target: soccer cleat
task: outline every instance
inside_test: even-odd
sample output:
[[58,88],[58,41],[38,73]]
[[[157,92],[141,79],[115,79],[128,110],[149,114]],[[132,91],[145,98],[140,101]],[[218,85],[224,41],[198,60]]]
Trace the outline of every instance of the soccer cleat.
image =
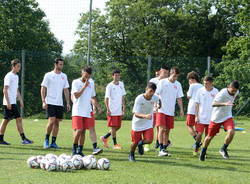
[[195,147],[195,149],[193,153],[194,156],[197,156],[198,155],[199,147]]
[[55,143],[51,143],[50,145],[50,148],[59,149],[58,145],[54,142]]
[[100,139],[104,146],[104,147],[108,148],[108,139],[105,139],[104,136],[101,136]]
[[24,140],[23,139],[21,144],[25,145],[28,144],[32,144],[34,142],[26,138]]
[[222,155],[223,158],[228,159],[229,159],[229,156],[226,149],[222,149],[218,152]]
[[44,141],[44,149],[48,149],[49,147],[49,141],[50,140],[46,139]]
[[134,154],[131,154],[130,152],[129,157],[129,161],[132,162],[136,162]]
[[161,152],[160,150],[158,155],[159,157],[164,156],[170,156],[172,155],[168,153],[167,150],[162,149]]
[[113,146],[113,149],[117,149],[121,150],[121,148],[119,144],[117,144]]
[[201,151],[199,159],[201,161],[205,161],[206,152],[202,151]]
[[145,144],[144,146],[144,150],[145,152],[149,152],[150,150],[150,145],[149,144]]
[[92,154],[95,155],[97,155],[103,152],[103,150],[97,147],[94,149],[93,150]]
[[0,144],[5,145],[9,145],[11,144],[7,142],[3,140],[4,141],[0,141]]
[[138,153],[141,155],[145,154],[144,153],[143,145],[142,140],[140,141],[139,142],[137,146],[138,148]]

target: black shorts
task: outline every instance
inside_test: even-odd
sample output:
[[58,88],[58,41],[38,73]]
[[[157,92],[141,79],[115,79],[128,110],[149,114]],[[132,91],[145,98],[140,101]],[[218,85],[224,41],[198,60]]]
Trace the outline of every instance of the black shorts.
[[11,110],[7,109],[7,107],[8,106],[4,105],[4,119],[12,120],[13,119],[20,118],[20,114],[19,112],[16,104],[11,104]]
[[46,111],[46,116],[47,118],[52,117],[56,117],[58,119],[63,119],[63,106],[59,106],[47,104],[49,105],[47,105],[48,107]]

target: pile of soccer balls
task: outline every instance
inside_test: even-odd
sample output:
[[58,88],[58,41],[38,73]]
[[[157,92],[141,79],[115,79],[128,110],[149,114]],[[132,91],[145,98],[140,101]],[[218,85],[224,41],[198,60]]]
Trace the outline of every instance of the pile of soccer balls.
[[28,166],[31,168],[40,168],[47,171],[58,171],[71,172],[72,170],[87,169],[93,169],[108,170],[110,167],[110,162],[107,158],[102,158],[97,161],[95,157],[92,155],[85,156],[83,157],[79,155],[76,155],[72,157],[64,153],[57,157],[55,154],[48,153],[50,154],[48,154],[44,156],[40,155],[38,156],[34,156],[30,157],[27,161]]

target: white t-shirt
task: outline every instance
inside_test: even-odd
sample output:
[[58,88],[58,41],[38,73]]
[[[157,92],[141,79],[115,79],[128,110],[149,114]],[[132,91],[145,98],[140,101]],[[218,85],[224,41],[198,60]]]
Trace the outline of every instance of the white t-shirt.
[[[8,86],[8,90],[7,90],[10,103],[11,104],[16,104],[17,95],[18,85],[18,81],[19,79],[17,74],[14,74],[12,71],[7,73],[4,79],[4,86]],[[7,102],[5,97],[4,95],[3,101],[3,105],[7,105]]]
[[120,84],[116,85],[112,82],[109,83],[106,88],[105,98],[108,98],[109,100],[109,107],[111,112],[111,116],[121,116],[122,114],[122,97],[126,94],[123,82],[119,81],[119,83]]
[[132,124],[132,130],[135,131],[141,131],[146,130],[152,128],[153,128],[153,112],[154,104],[159,102],[159,98],[157,95],[153,95],[151,99],[152,100],[146,100],[143,95],[144,94],[140,94],[140,95],[136,97],[133,109],[133,113],[150,114],[152,115],[152,119],[150,120],[136,117],[135,114],[133,115]]
[[176,100],[178,98],[180,98],[184,96],[181,84],[177,81],[173,82],[175,83],[170,82],[168,78],[160,80],[160,81],[157,86],[156,93],[160,97],[162,104],[161,108],[157,111],[166,115],[173,116],[174,116]]
[[192,97],[189,100],[187,114],[190,114],[194,115],[195,113],[195,98],[198,90],[203,87],[203,85],[199,83],[193,83],[195,84],[191,84],[187,93],[187,96]]
[[[91,96],[92,98],[95,94],[94,93],[94,85],[93,81],[90,81],[89,85],[85,88],[83,92],[79,98],[73,98],[72,116],[79,116],[84,117],[91,118],[91,116],[90,114],[92,110],[91,107]],[[74,95],[74,93],[78,92],[81,90],[85,83],[80,80],[82,79],[74,79],[72,83],[71,95]]]
[[212,104],[214,99],[218,92],[219,91],[215,88],[214,87],[211,91],[207,91],[204,86],[203,88],[198,89],[196,97],[195,102],[199,104],[199,109],[198,116],[201,124],[209,124],[210,122],[212,110],[213,109]]
[[[214,123],[221,123],[228,119],[232,117],[232,106],[223,106],[219,107],[213,107],[211,119]],[[234,102],[235,97],[238,95],[239,91],[238,90],[234,96],[231,96],[228,92],[227,88],[224,88],[217,94],[213,102],[225,103],[230,101]]]
[[150,82],[152,82],[156,85],[158,85],[158,84],[160,80],[159,81],[158,77],[157,77],[150,79],[149,83]]
[[42,82],[41,86],[43,86],[47,88],[47,92],[45,100],[47,104],[61,106],[63,106],[63,99],[62,95],[63,93],[63,89],[68,88],[69,88],[69,84],[68,82],[67,75],[61,72],[62,73],[58,74],[53,71],[46,73]]

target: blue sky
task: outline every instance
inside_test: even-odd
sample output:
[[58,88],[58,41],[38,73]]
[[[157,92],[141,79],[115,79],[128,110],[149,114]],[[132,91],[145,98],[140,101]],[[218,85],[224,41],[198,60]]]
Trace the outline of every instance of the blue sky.
[[[50,29],[55,35],[58,40],[62,40],[64,42],[63,47],[63,54],[68,54],[73,47],[75,42],[78,38],[74,33],[76,29],[78,24],[78,20],[80,19],[80,13],[84,13],[88,11],[89,11],[89,6],[90,0],[35,0],[39,3],[39,7],[46,13],[46,19],[49,21]],[[108,0],[92,0],[92,7],[93,9],[97,8],[101,9],[102,12],[104,12],[105,4]]]

